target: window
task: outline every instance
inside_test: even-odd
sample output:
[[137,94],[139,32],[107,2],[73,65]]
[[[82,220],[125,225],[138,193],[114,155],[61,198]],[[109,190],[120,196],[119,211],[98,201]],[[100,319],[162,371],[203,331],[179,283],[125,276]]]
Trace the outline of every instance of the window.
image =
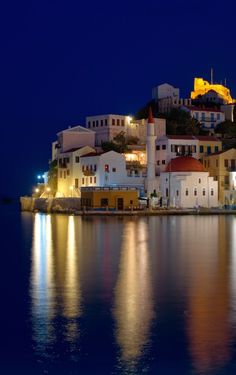
[[231,159],[231,168],[234,172],[235,168],[235,159]]
[[165,165],[165,160],[162,160],[162,165]]
[[120,126],[120,119],[117,119],[117,126]]
[[178,198],[179,194],[179,191],[177,189],[176,191],[176,195]]
[[94,172],[96,172],[97,168],[96,163],[94,166]]
[[106,198],[102,198],[101,201],[101,207],[105,207],[108,206],[108,199]]
[[160,150],[160,145],[157,145],[156,148],[156,150]]
[[175,145],[171,145],[171,152],[175,152]]
[[167,187],[166,189],[166,197],[170,196],[169,195],[169,192]]
[[188,188],[186,188],[185,195],[188,196]]
[[75,162],[78,163],[80,162],[80,157],[78,156],[75,157]]
[[210,154],[211,152],[211,146],[207,146],[207,154]]
[[90,171],[94,170],[93,169],[93,165],[90,165]]
[[93,121],[93,127],[95,127],[95,121]]
[[157,163],[157,165],[160,165],[160,160],[158,160]]
[[198,182],[201,183],[201,179],[199,178]]
[[82,185],[84,185],[85,180],[86,179],[82,178]]
[[217,113],[217,120],[220,120],[220,113]]
[[112,119],[112,125],[115,125],[115,119]]
[[130,200],[130,204],[133,204],[133,200]]
[[101,120],[101,126],[103,126],[103,120]]
[[229,176],[224,176],[224,181],[225,185],[228,185],[229,183]]
[[224,163],[225,168],[228,168],[228,159],[226,159],[225,158]]
[[194,196],[197,196],[197,190],[198,189],[194,188]]
[[96,184],[96,177],[94,177],[94,184]]
[[89,120],[88,123],[88,128],[90,128],[91,124]]
[[92,184],[92,177],[90,177],[90,184]]
[[104,170],[105,172],[109,172],[109,165],[107,164],[105,164]]
[[162,146],[162,150],[166,150],[166,145],[164,143]]
[[124,119],[121,119],[121,126],[122,126],[126,125],[124,123]]
[[75,181],[75,188],[77,189],[79,184],[78,183],[78,178],[76,178]]
[[105,119],[105,126],[107,126],[107,119]]
[[98,127],[99,123],[97,119],[96,122],[96,127]]
[[70,170],[68,168],[67,170],[67,176],[71,175],[70,174]]
[[66,177],[66,171],[64,171],[64,180]]
[[206,194],[205,188],[203,188],[203,196],[207,195]]
[[215,146],[215,152],[218,152],[219,150],[218,146]]
[[211,188],[211,196],[215,195],[214,194],[214,190],[215,189]]
[[116,172],[116,168],[112,168],[112,172]]
[[203,145],[200,145],[199,150],[200,153],[203,153],[204,152],[204,148]]

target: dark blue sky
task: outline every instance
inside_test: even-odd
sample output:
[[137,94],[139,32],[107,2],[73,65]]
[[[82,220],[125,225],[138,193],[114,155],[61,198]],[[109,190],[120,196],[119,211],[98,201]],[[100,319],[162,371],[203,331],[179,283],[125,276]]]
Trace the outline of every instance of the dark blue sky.
[[46,170],[51,150],[51,143],[55,138],[56,133],[69,125],[84,124],[86,115],[109,113],[132,114],[150,99],[152,86],[166,81],[181,88],[181,96],[186,96],[192,88],[194,75],[209,78],[211,65],[215,69],[215,79],[219,81],[227,77],[227,81],[232,93],[236,97],[235,0],[215,1],[158,0],[134,1],[116,1],[46,0],[23,2],[9,0],[3,5],[0,13],[1,43],[1,80],[0,84],[1,100],[1,130],[2,130],[0,155],[2,162],[0,193],[21,194],[30,192],[38,172]]

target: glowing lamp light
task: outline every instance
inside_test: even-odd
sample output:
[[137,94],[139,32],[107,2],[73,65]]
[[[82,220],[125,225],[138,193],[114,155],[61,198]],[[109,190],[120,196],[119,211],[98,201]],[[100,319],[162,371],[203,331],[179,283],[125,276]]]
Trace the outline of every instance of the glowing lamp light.
[[39,189],[37,187],[35,190],[35,193],[39,193]]
[[52,191],[51,190],[50,187],[47,187],[46,190],[48,192]]
[[37,178],[40,179],[43,177],[40,175],[38,175]]
[[70,190],[72,191],[73,190],[73,186],[70,186]]

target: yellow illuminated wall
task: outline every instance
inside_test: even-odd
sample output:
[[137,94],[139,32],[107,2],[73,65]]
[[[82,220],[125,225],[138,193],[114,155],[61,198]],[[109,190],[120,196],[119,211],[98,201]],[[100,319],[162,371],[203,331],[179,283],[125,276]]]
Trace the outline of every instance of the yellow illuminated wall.
[[222,97],[226,104],[230,104],[236,102],[232,98],[230,94],[230,90],[224,86],[219,84],[211,84],[207,81],[203,80],[203,78],[195,78],[194,81],[194,91],[191,92],[191,99],[197,99],[199,95],[203,95],[212,90],[214,91]]

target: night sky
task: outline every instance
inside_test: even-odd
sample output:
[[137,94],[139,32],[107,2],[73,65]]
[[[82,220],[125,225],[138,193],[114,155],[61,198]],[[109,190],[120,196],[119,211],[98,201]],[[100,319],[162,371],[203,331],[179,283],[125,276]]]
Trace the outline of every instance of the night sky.
[[210,68],[214,67],[214,79],[220,82],[226,77],[232,95],[236,98],[236,50],[235,46],[236,24],[235,0],[215,1],[155,0],[137,1],[117,1],[45,0],[24,2],[7,0],[2,7],[0,14],[1,42],[1,80],[0,84],[1,100],[1,144],[0,153],[2,170],[0,184],[0,194],[21,195],[30,193],[38,173],[47,170],[51,152],[51,143],[56,137],[56,133],[69,126],[85,124],[85,116],[108,113],[133,114],[151,98],[151,90],[153,86],[166,82],[181,88],[181,96],[187,96],[191,90],[194,76],[210,79]]

